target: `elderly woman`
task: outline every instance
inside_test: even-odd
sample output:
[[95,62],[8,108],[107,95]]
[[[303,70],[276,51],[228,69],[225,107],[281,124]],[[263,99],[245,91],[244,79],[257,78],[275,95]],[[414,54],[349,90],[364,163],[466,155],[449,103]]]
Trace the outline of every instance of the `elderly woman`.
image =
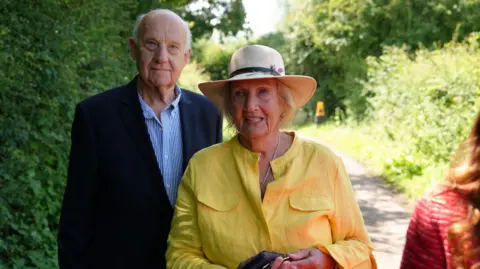
[[229,67],[230,79],[199,84],[201,91],[222,110],[239,133],[230,140],[198,152],[191,160],[180,184],[166,259],[168,268],[268,268],[327,268],[377,268],[372,253],[372,245],[369,238],[347,174],[341,160],[326,148],[314,142],[301,139],[293,132],[283,132],[279,130],[286,125],[297,110],[310,99],[316,88],[316,81],[311,77],[285,75],[283,60],[278,52],[269,47],[254,45],[241,48],[233,54]]

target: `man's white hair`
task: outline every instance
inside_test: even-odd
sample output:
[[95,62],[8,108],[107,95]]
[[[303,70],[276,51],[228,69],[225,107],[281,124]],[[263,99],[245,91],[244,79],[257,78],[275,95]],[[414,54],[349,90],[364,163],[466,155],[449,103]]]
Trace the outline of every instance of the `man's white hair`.
[[186,37],[185,48],[185,52],[186,52],[191,48],[192,36],[190,29],[187,22],[186,22],[177,14],[170,10],[166,9],[154,9],[146,14],[142,14],[138,16],[133,28],[132,35],[132,40],[136,43],[134,44],[138,44],[139,34],[139,29],[141,24],[143,20],[146,15],[151,13],[162,14],[170,14],[180,19],[185,29]]

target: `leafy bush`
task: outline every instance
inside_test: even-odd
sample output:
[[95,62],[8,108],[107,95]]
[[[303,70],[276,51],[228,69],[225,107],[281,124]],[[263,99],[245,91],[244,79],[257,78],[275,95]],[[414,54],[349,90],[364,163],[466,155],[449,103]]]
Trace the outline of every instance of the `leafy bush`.
[[188,64],[187,64],[183,70],[178,82],[179,86],[185,89],[187,89],[201,94],[200,89],[199,91],[198,85],[200,82],[204,82],[209,80],[211,78],[205,72],[204,68],[197,62],[196,61],[192,61]]
[[431,51],[424,49],[418,50],[412,59],[406,48],[389,47],[385,50],[385,54],[377,58],[372,57],[368,59],[369,66],[368,79],[364,84],[364,91],[372,96],[369,100],[371,107],[369,111],[367,123],[371,135],[402,149],[398,156],[389,156],[390,160],[385,163],[385,173],[391,178],[399,177],[406,178],[412,178],[423,175],[424,170],[433,166],[446,167],[453,153],[466,138],[471,128],[474,118],[480,107],[480,54],[479,39],[480,35],[475,33],[462,43],[451,42],[441,49]]
[[401,156],[397,158],[388,158],[386,162],[384,167],[384,171],[386,175],[390,179],[394,177],[402,177],[406,178],[411,179],[416,176],[421,176],[423,173],[423,167],[413,157],[409,155],[410,156]]
[[210,76],[211,80],[222,80],[228,78],[228,68],[231,57],[234,52],[242,44],[219,44],[215,42],[204,39],[195,44],[193,57],[195,57],[197,61],[202,63],[205,68],[206,73]]
[[[132,72],[126,40],[129,31],[116,22],[131,22],[129,13],[112,12],[105,1],[91,1],[81,4],[75,1],[1,1],[0,10],[4,11],[0,19],[0,83],[1,87],[0,96],[0,188],[2,223],[0,234],[0,268],[56,268],[56,232],[66,175],[69,147],[69,137],[75,103],[87,96],[125,82]],[[120,2],[118,9],[127,8],[126,3]]]
[[412,55],[407,48],[388,47],[382,56],[368,58],[368,79],[363,82],[364,91],[369,97],[370,106],[366,119],[359,123],[351,120],[327,123],[318,129],[310,126],[301,128],[300,132],[318,138],[322,141],[339,149],[367,164],[373,171],[384,176],[387,180],[411,197],[416,198],[444,180],[444,173],[455,150],[466,138],[472,126],[476,113],[480,113],[480,57],[479,34],[474,33],[463,43],[449,42],[444,48],[431,51],[422,48]]

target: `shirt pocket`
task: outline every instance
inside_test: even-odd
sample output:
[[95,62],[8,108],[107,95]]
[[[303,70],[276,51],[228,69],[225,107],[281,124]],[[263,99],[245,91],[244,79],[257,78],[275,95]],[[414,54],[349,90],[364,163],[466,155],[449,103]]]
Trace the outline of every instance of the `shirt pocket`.
[[212,213],[215,212],[228,212],[234,210],[238,206],[239,202],[239,197],[233,193],[229,194],[210,193],[198,194],[197,199],[199,203],[199,211]]
[[301,191],[293,192],[289,197],[289,206],[285,226],[286,236],[291,247],[297,249],[313,247],[319,245],[327,245],[332,243],[331,229],[329,220],[333,212],[333,204],[330,198],[326,196],[308,193]]
[[231,193],[214,192],[215,194],[209,192],[198,194],[197,198],[198,202],[197,210],[198,218],[198,227],[203,246],[202,247],[206,257],[213,262],[221,262],[223,257],[231,257],[235,254],[234,250],[238,248],[239,239],[238,234],[240,227],[238,227],[239,209],[240,200],[238,195]]

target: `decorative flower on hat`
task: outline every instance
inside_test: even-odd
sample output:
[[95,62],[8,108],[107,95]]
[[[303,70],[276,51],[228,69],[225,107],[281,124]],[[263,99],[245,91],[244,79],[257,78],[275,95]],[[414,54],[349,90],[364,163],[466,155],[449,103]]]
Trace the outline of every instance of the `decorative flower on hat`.
[[275,64],[271,65],[270,64],[270,68],[273,72],[274,71],[278,73],[282,73],[284,71],[283,67],[279,67],[278,70],[275,65]]

